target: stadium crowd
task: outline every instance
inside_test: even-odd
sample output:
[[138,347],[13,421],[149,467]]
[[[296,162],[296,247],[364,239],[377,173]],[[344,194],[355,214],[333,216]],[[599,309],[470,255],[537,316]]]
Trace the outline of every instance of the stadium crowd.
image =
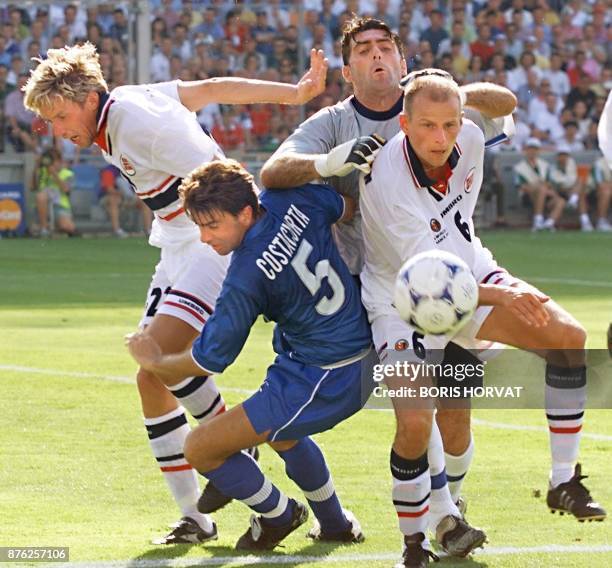
[[[597,150],[597,124],[612,83],[612,9],[605,1],[583,0],[421,0],[270,0],[264,2],[245,0],[151,0],[151,81],[190,80],[222,76],[236,76],[296,83],[307,63],[310,48],[324,49],[330,64],[326,91],[306,106],[306,116],[349,95],[351,86],[342,78],[341,29],[352,13],[370,14],[387,22],[403,39],[408,70],[437,66],[452,73],[459,84],[487,80],[510,88],[517,95],[516,136],[499,150],[524,151],[530,138],[543,152]],[[19,86],[35,63],[31,59],[49,49],[88,40],[97,46],[110,89],[128,82],[128,3],[76,3],[63,5],[11,4],[0,7],[0,101],[5,143],[17,152],[37,151],[50,142],[46,126],[24,109]],[[301,109],[293,106],[254,105],[241,107],[210,104],[198,113],[199,121],[226,151],[272,151],[302,122]],[[579,195],[589,183],[595,189],[603,175],[608,197],[612,175],[607,168],[593,176],[579,168],[573,193]],[[73,145],[58,143],[69,163],[78,159]],[[580,199],[566,195],[569,205],[577,205]],[[498,222],[504,224],[503,209],[498,207]],[[589,231],[589,224],[582,222],[582,228]]]

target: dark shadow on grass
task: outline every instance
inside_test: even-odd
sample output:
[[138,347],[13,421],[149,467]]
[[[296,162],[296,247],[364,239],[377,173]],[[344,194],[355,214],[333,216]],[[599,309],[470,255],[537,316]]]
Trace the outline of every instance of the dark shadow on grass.
[[[182,557],[191,551],[193,547],[198,547],[208,554],[206,557],[199,558],[195,557],[186,559],[182,568],[186,568],[205,565],[223,566],[227,564],[240,565],[235,559],[239,557],[250,558],[260,556],[270,557],[271,562],[257,562],[257,566],[271,566],[295,567],[303,564],[314,563],[330,555],[339,547],[344,546],[340,543],[319,543],[308,540],[306,546],[292,553],[285,552],[281,545],[274,550],[250,553],[236,550],[233,546],[223,545],[212,543],[200,545],[189,545],[155,546],[146,552],[135,557],[125,565],[129,568],[141,568],[146,565],[148,561],[159,561],[168,560],[168,568],[172,567],[172,560]],[[357,545],[353,547],[347,547],[346,556],[354,556],[359,554],[359,549]],[[284,557],[292,557],[299,556],[302,560],[285,562],[280,559]],[[154,568],[165,568],[166,565],[156,563]],[[253,565],[252,561],[245,561],[245,565]]]

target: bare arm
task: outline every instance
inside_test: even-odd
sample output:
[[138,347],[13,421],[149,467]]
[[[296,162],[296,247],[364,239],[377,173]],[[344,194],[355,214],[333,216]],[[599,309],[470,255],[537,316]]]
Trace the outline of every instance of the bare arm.
[[355,214],[356,210],[356,200],[351,197],[346,195],[342,195],[344,202],[344,211],[342,216],[338,219],[337,223],[343,223],[350,222],[353,218]]
[[505,308],[521,320],[524,324],[536,327],[543,327],[548,323],[550,316],[544,305],[549,299],[549,297],[541,293],[514,287],[486,284],[480,284],[478,306],[485,306],[487,305],[498,306]]
[[480,82],[459,87],[465,98],[465,105],[475,109],[487,118],[496,118],[509,115],[513,112],[517,104],[517,100],[514,94],[507,88],[491,83]]
[[260,175],[262,183],[265,187],[274,188],[289,188],[298,186],[319,179],[321,175],[316,171],[314,163],[316,158],[321,155],[315,154],[309,155],[305,154],[287,153],[278,156],[272,155],[264,165],[261,171]]
[[328,63],[322,50],[312,49],[310,56],[310,68],[302,77],[296,85],[275,82],[237,78],[213,78],[200,81],[180,82],[178,88],[178,92],[181,103],[191,111],[198,111],[209,103],[236,104],[267,103],[288,104],[304,104],[324,91]]
[[204,376],[210,374],[197,365],[192,357],[190,348],[178,353],[164,355],[155,340],[145,332],[136,332],[125,337],[125,343],[133,357],[143,369],[151,372],[161,379],[164,384],[171,386],[191,376]]

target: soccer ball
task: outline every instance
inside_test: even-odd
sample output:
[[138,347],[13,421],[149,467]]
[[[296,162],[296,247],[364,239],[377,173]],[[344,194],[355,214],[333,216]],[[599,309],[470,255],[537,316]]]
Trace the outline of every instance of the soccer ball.
[[394,292],[394,303],[401,317],[424,335],[432,334],[437,335],[456,332],[467,323],[475,311],[478,300],[478,285],[466,263],[453,254],[438,250],[432,250],[415,255],[401,267],[396,280]]

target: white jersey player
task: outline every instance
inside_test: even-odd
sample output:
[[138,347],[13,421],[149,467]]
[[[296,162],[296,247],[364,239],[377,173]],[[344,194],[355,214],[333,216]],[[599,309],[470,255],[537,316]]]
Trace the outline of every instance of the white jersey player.
[[[324,108],[304,122],[279,148],[263,167],[260,178],[267,187],[289,187],[322,178],[342,194],[357,198],[360,172],[366,172],[383,142],[380,137],[389,139],[399,131],[399,116],[404,98],[399,82],[406,71],[401,41],[384,22],[370,18],[354,17],[346,26],[342,40],[343,77],[352,84],[354,95],[335,105]],[[470,465],[474,447],[471,440],[469,412],[460,410],[440,410],[436,417],[445,447],[436,428],[433,432],[430,449],[432,482],[431,526],[434,530],[446,516],[460,514],[454,502],[460,499],[461,484]],[[358,210],[352,222],[335,226],[334,231],[341,254],[354,275],[359,275],[363,265],[363,241],[361,233],[361,217]],[[464,553],[467,540],[480,540],[479,532],[465,524],[446,538],[450,554]],[[473,108],[477,109],[491,101],[491,90],[488,85],[465,89],[465,94]],[[473,355],[451,344],[446,354],[450,360],[473,362]],[[480,121],[480,114],[475,110],[474,119]]]
[[[584,411],[586,370],[584,364],[585,330],[571,316],[539,291],[513,278],[497,264],[475,235],[472,215],[482,180],[483,158],[486,140],[483,130],[462,116],[462,95],[456,83],[442,70],[424,70],[411,74],[405,89],[404,109],[400,117],[401,131],[379,153],[360,193],[366,258],[362,279],[364,303],[369,313],[375,346],[383,356],[385,349],[401,344],[402,356],[415,360],[421,359],[421,344],[427,350],[442,349],[451,338],[425,336],[416,343],[415,330],[401,318],[392,304],[392,291],[397,273],[404,262],[419,252],[438,248],[457,254],[468,264],[479,281],[479,307],[469,323],[453,339],[469,345],[477,341],[498,342],[534,351],[546,357],[546,403],[553,461],[547,502],[551,510],[571,513],[580,520],[605,518],[606,513],[591,497],[582,483],[580,464],[575,466]],[[393,500],[399,507],[400,528],[405,541],[404,566],[425,566],[433,555],[423,545],[427,523],[431,486],[427,448],[433,410],[422,405],[417,407],[393,397],[398,426],[392,450]],[[515,97],[507,89],[498,88],[487,115],[492,118],[512,113]],[[392,388],[404,385],[407,377],[394,376],[387,381]]]
[[[320,51],[311,51],[311,68],[297,85],[228,78],[185,83],[178,81],[163,84],[119,87],[108,93],[94,46],[86,45],[50,50],[33,72],[25,88],[25,104],[53,125],[54,133],[82,147],[98,144],[108,162],[116,166],[138,196],[156,214],[149,243],[161,249],[161,259],[153,275],[141,324],[167,354],[182,351],[198,336],[212,310],[224,278],[228,261],[199,240],[199,231],[183,211],[177,191],[183,177],[202,164],[223,156],[222,151],[210,136],[201,129],[193,112],[211,102],[230,103],[272,102],[294,104],[304,102],[323,91],[327,63]],[[208,485],[198,505],[199,489],[197,475],[183,455],[184,441],[189,432],[185,409],[201,423],[225,410],[224,401],[212,378],[203,376],[162,383],[155,375],[140,369],[136,377],[151,448],[183,517],[171,533],[157,542],[165,544],[203,542],[217,537],[216,527],[207,514],[230,501]]]

